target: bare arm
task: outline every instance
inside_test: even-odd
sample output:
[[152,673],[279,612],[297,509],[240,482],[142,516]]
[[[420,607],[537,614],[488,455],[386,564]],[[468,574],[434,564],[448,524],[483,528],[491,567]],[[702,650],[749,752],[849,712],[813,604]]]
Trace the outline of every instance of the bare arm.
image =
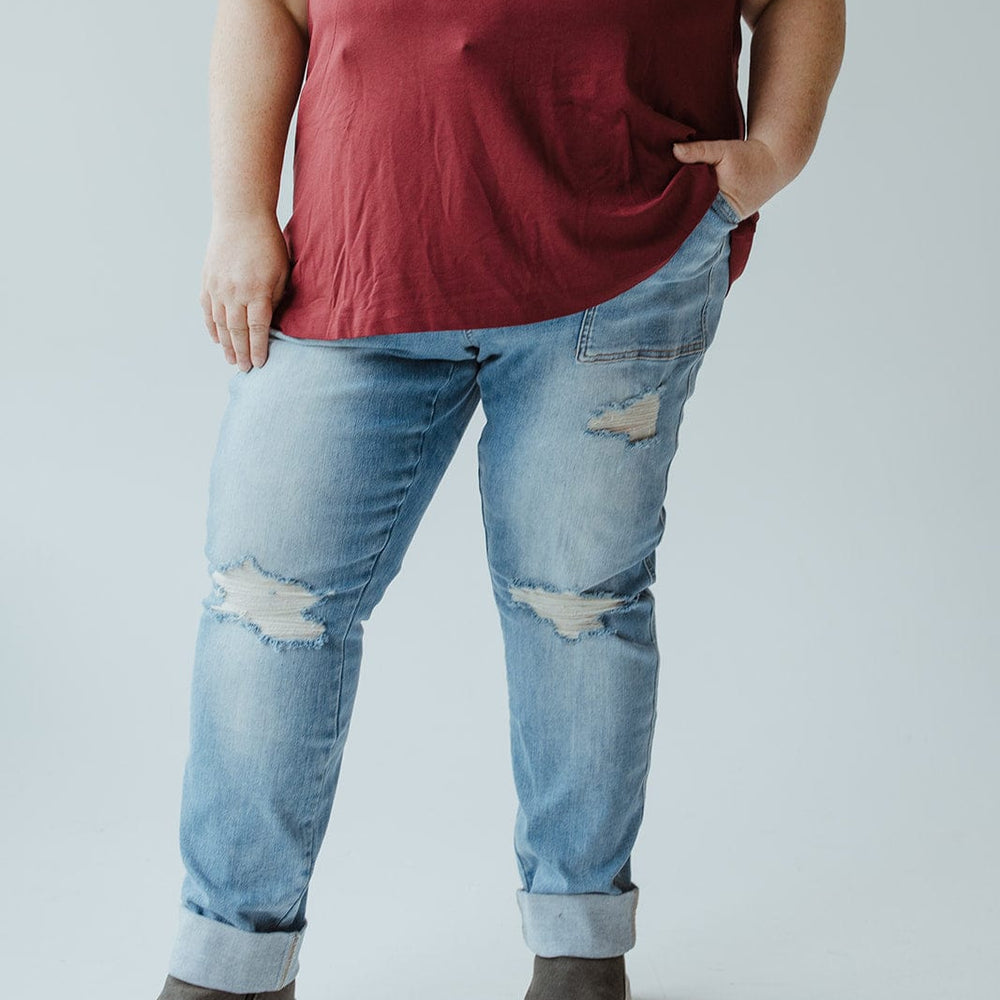
[[219,0],[210,56],[209,101],[211,170],[213,202],[211,233],[202,276],[201,300],[209,333],[222,346],[227,360],[245,370],[265,362],[272,311],[284,290],[290,268],[286,246],[276,215],[282,164],[289,126],[302,84],[308,52],[304,0]]
[[752,30],[748,104],[748,139],[760,139],[770,148],[781,170],[784,183],[790,182],[805,165],[815,146],[829,97],[842,63],[846,22],[845,1],[840,0],[745,0],[744,16]]
[[675,144],[675,155],[685,162],[708,162],[715,165],[720,188],[744,218],[753,213],[801,171],[815,147],[827,104],[843,59],[846,23],[845,0],[743,0],[742,13],[752,31],[747,110],[747,139],[705,141]]

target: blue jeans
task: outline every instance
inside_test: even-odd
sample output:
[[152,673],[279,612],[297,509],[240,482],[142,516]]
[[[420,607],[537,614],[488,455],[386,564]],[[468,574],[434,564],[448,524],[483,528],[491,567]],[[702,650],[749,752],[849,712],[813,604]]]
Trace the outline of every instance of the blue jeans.
[[624,293],[572,315],[506,328],[430,331],[331,341],[292,339],[272,329],[266,365],[233,375],[210,478],[206,553],[213,585],[200,619],[191,686],[190,747],[182,785],[180,844],[186,873],[169,972],[181,980],[238,994],[279,989],[295,978],[306,921],[307,888],[332,809],[359,676],[363,626],[388,586],[480,400],[487,419],[478,443],[479,481],[489,566],[505,649],[513,773],[518,799],[513,842],[523,885],[515,890],[525,942],[539,956],[614,957],[634,947],[638,886],[632,881],[631,853],[642,817],[656,710],[659,661],[654,616],[655,551],[664,531],[667,473],[676,450],[683,409],[720,318],[728,283],[729,235],[739,218],[721,194],[673,258]]

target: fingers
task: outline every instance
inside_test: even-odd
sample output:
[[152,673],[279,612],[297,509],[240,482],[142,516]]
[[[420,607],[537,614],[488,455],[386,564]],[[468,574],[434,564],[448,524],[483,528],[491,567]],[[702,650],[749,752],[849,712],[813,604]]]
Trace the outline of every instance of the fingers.
[[675,156],[684,162],[702,162],[716,164],[722,160],[726,151],[727,140],[703,140],[681,143],[673,143],[673,151]]
[[217,334],[215,338],[222,348],[227,362],[231,364],[237,363],[237,357],[229,334],[225,303],[221,299],[213,298],[212,308],[213,312],[213,319]]
[[257,298],[247,306],[237,302],[227,303],[220,299],[214,299],[206,290],[201,297],[206,326],[212,339],[221,346],[228,363],[237,365],[245,373],[252,367],[262,367],[267,358],[273,305],[266,296]]
[[203,310],[205,325],[212,340],[217,343],[219,342],[219,336],[213,316],[213,308],[212,299],[206,288],[203,287],[200,297],[200,302],[202,306]]
[[227,361],[238,366],[245,373],[252,367],[262,367],[267,358],[273,305],[266,297],[256,299],[247,306],[239,304],[213,303],[209,297],[206,321],[210,335],[223,349]]
[[252,364],[256,367],[261,367],[267,359],[271,318],[273,305],[268,297],[258,297],[248,304],[246,314],[249,331],[249,351]]
[[207,291],[202,291],[201,301],[205,317],[205,323],[211,338],[222,347],[228,363],[237,365],[244,373],[252,367],[261,367],[267,358],[273,304],[265,297],[256,299],[247,306],[237,303],[226,303],[221,300],[214,300]]
[[290,270],[288,244],[275,216],[270,212],[214,215],[202,275],[202,290],[200,299],[209,336],[222,348],[227,362],[238,366],[243,373],[264,365],[267,358],[272,314],[277,302],[282,298]]
[[704,140],[673,144],[673,149],[677,159],[690,163],[703,162],[712,165],[719,189],[730,202],[742,221],[754,213],[787,183],[769,146],[760,139],[741,140]]
[[245,304],[239,303],[227,303],[225,309],[227,327],[230,340],[236,356],[237,366],[244,372],[249,371],[252,366],[249,343],[249,330],[247,320],[247,309]]

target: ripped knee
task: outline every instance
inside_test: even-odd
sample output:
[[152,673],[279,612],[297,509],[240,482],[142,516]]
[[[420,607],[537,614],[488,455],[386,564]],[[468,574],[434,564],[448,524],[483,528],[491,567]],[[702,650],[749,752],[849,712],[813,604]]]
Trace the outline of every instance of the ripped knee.
[[611,631],[602,617],[608,613],[625,607],[632,602],[627,597],[614,595],[606,596],[581,594],[570,591],[553,591],[538,587],[511,585],[508,592],[516,603],[527,604],[538,617],[549,622],[560,636],[567,639],[576,639],[583,633],[607,633]]
[[299,581],[265,572],[251,555],[236,563],[215,569],[210,573],[215,586],[214,603],[206,602],[206,606],[218,619],[238,622],[256,633],[262,642],[277,645],[321,645],[329,638],[325,622],[312,609],[335,591],[320,592]]

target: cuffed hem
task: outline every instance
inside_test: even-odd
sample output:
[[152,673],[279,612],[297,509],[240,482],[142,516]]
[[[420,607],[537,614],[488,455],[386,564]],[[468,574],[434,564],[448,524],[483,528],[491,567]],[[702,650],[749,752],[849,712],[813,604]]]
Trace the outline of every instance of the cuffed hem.
[[210,989],[243,994],[281,990],[296,977],[299,967],[298,957],[305,926],[297,931],[249,932],[196,913],[182,904],[180,908],[179,927],[168,966],[169,974],[180,980]]
[[634,947],[636,939],[635,919],[638,899],[638,886],[620,894],[591,893],[575,894],[551,894],[533,893],[520,889],[516,890],[516,899],[521,912],[523,937],[530,950],[541,957],[571,956],[595,958],[605,958],[620,955]]

